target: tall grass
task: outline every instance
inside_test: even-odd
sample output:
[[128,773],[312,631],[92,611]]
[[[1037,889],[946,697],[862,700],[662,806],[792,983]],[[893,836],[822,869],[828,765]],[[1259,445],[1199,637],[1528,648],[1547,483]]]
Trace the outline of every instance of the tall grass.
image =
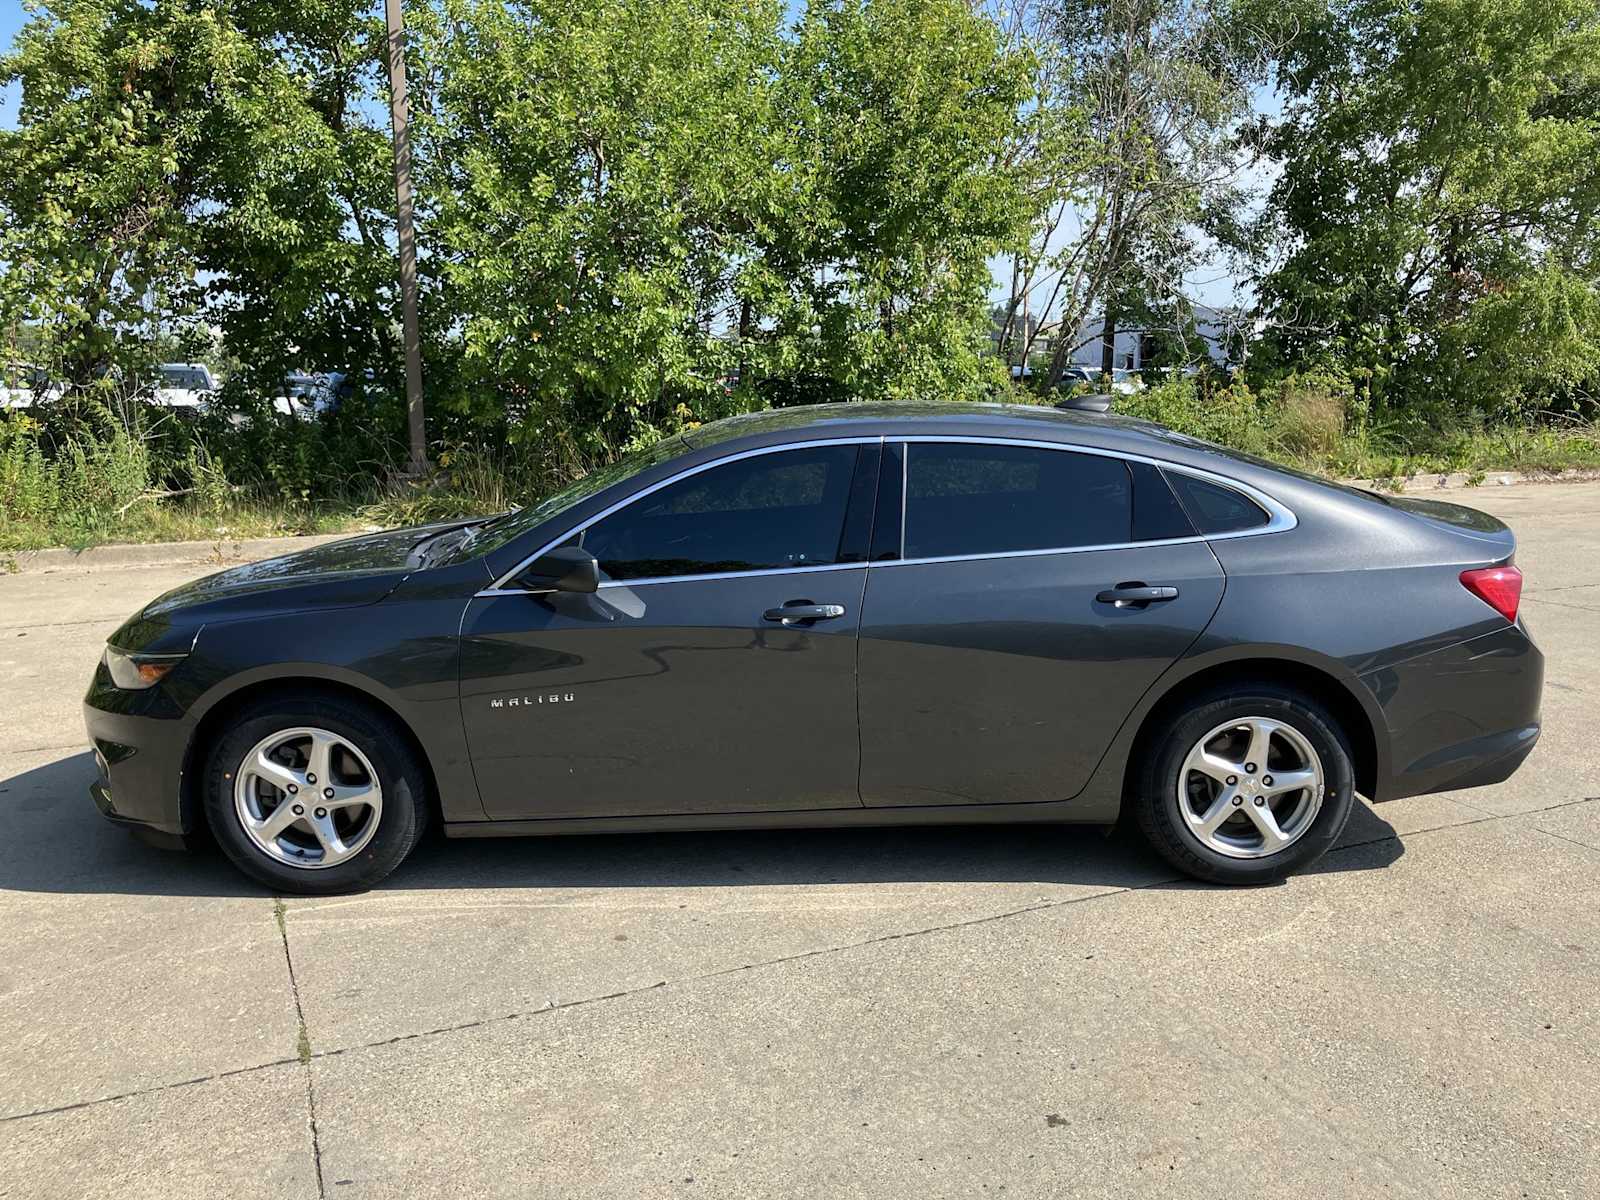
[[[0,551],[101,542],[224,538],[396,526],[499,511],[532,501],[583,473],[584,463],[571,446],[518,441],[458,425],[468,439],[435,449],[436,469],[425,481],[396,478],[389,465],[403,460],[405,448],[392,414],[354,404],[329,418],[303,422],[260,409],[244,417],[186,415],[139,406],[60,406],[30,411],[0,410]],[[1240,382],[1215,384],[1180,378],[1117,400],[1116,411],[1157,421],[1174,430],[1323,474],[1393,483],[1422,473],[1460,471],[1478,475],[1499,469],[1554,473],[1575,468],[1600,468],[1600,429],[1592,422],[1553,417],[1497,423],[1471,417],[1435,424],[1412,415],[1367,413],[1336,375],[1289,376],[1257,391]]]
[[1422,474],[1464,472],[1470,475],[1502,470],[1555,474],[1575,469],[1600,469],[1600,424],[1552,414],[1496,423],[1470,417],[1437,424],[1413,416],[1369,413],[1356,402],[1336,375],[1291,376],[1257,392],[1240,382],[1209,388],[1188,379],[1169,380],[1134,396],[1117,398],[1115,411],[1159,422],[1174,430],[1331,477],[1366,479],[1390,486]]

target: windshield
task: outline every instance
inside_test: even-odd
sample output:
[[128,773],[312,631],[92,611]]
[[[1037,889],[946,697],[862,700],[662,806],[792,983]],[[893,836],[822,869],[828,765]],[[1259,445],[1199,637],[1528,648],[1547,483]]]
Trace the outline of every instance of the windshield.
[[515,539],[525,532],[559,515],[599,492],[648,468],[687,452],[691,448],[681,437],[671,436],[643,450],[636,451],[611,464],[597,468],[541,500],[473,529],[459,548],[475,555],[490,552]]

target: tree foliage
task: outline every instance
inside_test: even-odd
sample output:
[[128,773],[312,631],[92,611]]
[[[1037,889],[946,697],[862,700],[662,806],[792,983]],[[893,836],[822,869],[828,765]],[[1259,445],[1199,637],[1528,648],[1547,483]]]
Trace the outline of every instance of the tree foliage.
[[[1591,0],[531,0],[408,0],[426,387],[434,442],[514,446],[539,480],[572,473],[681,426],[783,398],[976,396],[1004,392],[1006,362],[1026,360],[1057,376],[1092,315],[1107,329],[1168,330],[1177,356],[1195,305],[1186,280],[1217,245],[1252,251],[1258,318],[1249,356],[1254,381],[1349,375],[1367,405],[1449,421],[1594,399],[1600,378],[1600,11]],[[78,392],[126,392],[162,357],[225,357],[235,400],[260,415],[288,369],[341,370],[372,385],[339,423],[226,432],[232,456],[285,492],[311,493],[320,463],[383,459],[403,426],[383,19],[377,0],[28,0],[28,21],[0,62],[0,81],[21,84],[16,128],[0,130],[0,322],[8,357],[44,362]],[[1264,213],[1248,203],[1254,160],[1273,189]]]
[[676,422],[718,414],[762,377],[817,376],[853,396],[951,394],[978,382],[988,257],[1009,234],[1019,212],[1016,183],[994,154],[1021,100],[1021,74],[988,27],[957,0],[852,0],[811,6],[790,34],[778,0],[602,0],[582,8],[545,0],[447,0],[427,34],[420,124],[433,355],[461,363],[451,403],[472,410],[510,406],[519,433],[555,450],[566,437],[577,457],[607,456]]
[[1288,14],[1299,25],[1281,65],[1288,105],[1266,144],[1284,165],[1273,199],[1286,257],[1266,281],[1263,295],[1281,330],[1277,351],[1292,362],[1322,358],[1350,363],[1375,401],[1393,406],[1471,406],[1487,412],[1549,399],[1600,377],[1600,325],[1595,324],[1600,273],[1600,11],[1591,0],[1309,0]]
[[1042,332],[1053,346],[1046,383],[1052,387],[1080,342],[1079,329],[1094,314],[1103,370],[1111,370],[1115,333],[1125,328],[1182,330],[1192,306],[1185,279],[1217,239],[1228,245],[1238,239],[1234,217],[1243,193],[1237,135],[1249,113],[1249,86],[1262,74],[1261,40],[1248,25],[1249,13],[1210,0],[1026,0],[996,7],[999,23],[1036,56],[1035,91],[1020,116],[1018,150],[1033,166],[1035,212],[1025,242],[1014,251],[1009,302],[999,335],[1017,361],[1029,360]]

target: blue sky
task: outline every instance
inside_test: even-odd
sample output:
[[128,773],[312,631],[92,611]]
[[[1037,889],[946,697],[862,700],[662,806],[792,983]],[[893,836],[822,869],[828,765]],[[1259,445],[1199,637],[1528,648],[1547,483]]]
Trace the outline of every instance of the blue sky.
[[[16,34],[23,24],[26,16],[22,9],[21,0],[0,0],[0,45],[9,49]],[[0,88],[0,128],[14,128],[16,124],[16,108],[20,98],[20,90],[14,86]]]

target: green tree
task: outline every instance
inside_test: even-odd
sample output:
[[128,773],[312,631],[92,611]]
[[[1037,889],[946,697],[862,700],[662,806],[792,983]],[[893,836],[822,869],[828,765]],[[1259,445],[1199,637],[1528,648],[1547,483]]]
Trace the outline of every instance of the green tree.
[[199,168],[198,257],[206,279],[206,317],[223,331],[225,351],[242,366],[250,392],[273,395],[288,368],[345,371],[358,378],[369,368],[396,398],[402,393],[398,279],[393,240],[394,198],[381,12],[366,0],[241,0],[216,6],[231,19],[256,62],[247,88],[239,88],[226,107],[214,113]]
[[242,37],[207,8],[165,4],[152,8],[130,0],[60,0],[37,7],[0,63],[0,80],[22,84],[18,128],[0,132],[0,304],[7,325],[22,320],[38,323],[42,353],[68,382],[79,385],[113,380],[112,367],[141,370],[159,333],[192,333],[200,300],[195,285],[197,239],[192,217],[198,191],[194,156],[209,141],[211,113],[235,96],[250,56]]
[[1283,162],[1272,211],[1288,254],[1263,282],[1263,302],[1277,329],[1277,354],[1290,365],[1345,359],[1376,403],[1441,409],[1470,405],[1486,413],[1541,402],[1600,377],[1600,325],[1596,325],[1600,256],[1600,15],[1592,0],[1307,0],[1283,15],[1297,27],[1283,61],[1284,114],[1264,142]]
[[[1016,184],[996,153],[1021,99],[1020,76],[990,27],[957,0],[816,3],[789,32],[778,0],[604,0],[580,7],[550,0],[444,0],[426,29],[418,121],[432,356],[464,364],[446,403],[487,418],[506,412],[517,435],[552,456],[552,470],[608,457],[665,429],[753,403],[752,379],[820,375],[851,396],[968,394],[985,376],[987,261],[1017,220]],[[737,367],[742,385],[733,396],[724,382]]]
[[1013,251],[1009,311],[1017,330],[1036,317],[1038,332],[1024,340],[1023,358],[1041,336],[1055,341],[1047,384],[1053,386],[1082,340],[1080,331],[1091,314],[1097,315],[1102,370],[1112,369],[1115,334],[1132,323],[1180,329],[1191,302],[1184,292],[1184,277],[1204,256],[1208,236],[1229,245],[1239,237],[1234,215],[1243,203],[1239,135],[1251,113],[1249,87],[1262,73],[1261,41],[1242,10],[1213,0],[1025,0],[992,7],[1011,41],[1030,50],[1037,62],[1034,94],[1019,115],[1020,146],[1033,161],[1034,218],[1028,238]]
[[1030,56],[1005,47],[994,25],[953,0],[841,0],[810,5],[784,58],[782,115],[795,140],[788,152],[804,185],[789,196],[762,251],[776,274],[790,282],[780,329],[813,322],[822,333],[815,351],[822,369],[865,397],[948,398],[968,395],[1003,378],[1001,365],[989,353],[989,259],[1014,241],[1028,219],[1027,175],[1010,150],[1010,140],[1029,93]]
[[22,84],[18,127],[0,134],[0,315],[8,326],[24,320],[40,331],[47,356],[78,385],[144,374],[161,343],[194,352],[211,344],[210,325],[221,327],[226,349],[263,393],[277,387],[286,366],[388,366],[396,356],[389,344],[392,301],[387,139],[374,109],[382,31],[359,0],[304,4],[283,0],[156,0],[53,0],[37,6],[0,64],[0,78]]

